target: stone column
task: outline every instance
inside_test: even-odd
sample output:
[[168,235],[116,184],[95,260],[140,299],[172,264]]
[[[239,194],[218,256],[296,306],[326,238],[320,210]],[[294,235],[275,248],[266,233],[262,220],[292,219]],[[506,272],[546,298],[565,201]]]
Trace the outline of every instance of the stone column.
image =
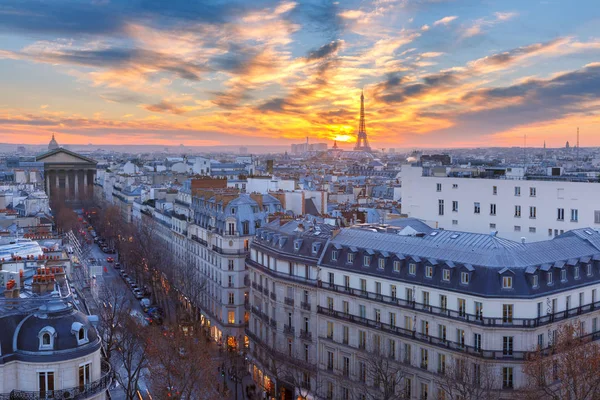
[[80,171],[74,171],[75,183],[74,181],[75,196],[78,197],[79,195],[79,187],[78,183],[79,179]]
[[50,196],[50,179],[49,172],[47,171],[45,171],[46,179],[46,193],[49,198]]
[[86,194],[87,196],[88,184],[88,169],[85,169],[84,172],[84,194]]
[[56,188],[58,193],[60,192],[59,179],[59,171],[57,170],[55,170],[55,180]]
[[66,170],[65,171],[65,198],[70,198],[70,187],[69,183],[71,172],[72,171]]

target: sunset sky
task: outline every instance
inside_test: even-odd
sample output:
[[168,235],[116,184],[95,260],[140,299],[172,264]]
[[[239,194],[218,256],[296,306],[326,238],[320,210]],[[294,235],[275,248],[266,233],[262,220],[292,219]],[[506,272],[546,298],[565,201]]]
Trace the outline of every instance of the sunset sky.
[[522,145],[525,133],[528,145],[557,147],[574,138],[579,126],[582,146],[600,146],[600,7],[597,0],[426,0],[324,1],[91,0],[1,0],[0,5],[0,143],[47,143],[53,132],[61,144],[246,145],[287,144],[306,140],[353,142],[358,125],[359,97],[364,87],[368,135],[373,148],[407,148]]

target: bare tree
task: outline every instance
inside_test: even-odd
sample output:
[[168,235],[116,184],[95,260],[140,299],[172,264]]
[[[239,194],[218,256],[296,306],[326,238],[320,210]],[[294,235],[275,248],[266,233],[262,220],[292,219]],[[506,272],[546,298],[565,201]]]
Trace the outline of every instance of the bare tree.
[[474,362],[473,360],[463,357],[455,357],[449,364],[439,371],[437,382],[439,388],[448,400],[494,400],[499,398],[499,386],[500,380],[490,364]]
[[372,400],[382,400],[405,399],[405,394],[403,383],[408,374],[404,366],[397,361],[390,357],[387,357],[379,351],[374,350],[369,353],[362,354],[358,372],[359,377],[358,382],[353,388],[352,397],[359,399]]
[[190,399],[198,399],[206,395],[217,396],[216,383],[213,374],[206,372],[215,370],[217,365],[212,359],[209,349],[208,344],[193,331],[186,334],[178,329],[166,331],[153,327],[150,337],[149,357],[151,361],[150,371],[152,375],[152,382],[153,392],[161,398]]
[[148,358],[147,358],[149,342],[148,337],[148,328],[141,325],[132,316],[125,319],[118,336],[119,345],[115,357],[111,360],[113,368],[116,373],[116,377],[118,381],[123,387],[128,400],[136,399],[136,394],[139,380],[142,375],[142,371],[148,367]]
[[538,399],[543,398],[561,400],[594,400],[600,398],[600,349],[600,345],[593,341],[592,336],[583,336],[579,330],[578,321],[571,324],[565,324],[558,329],[554,342],[551,347],[532,352],[523,369],[527,378],[525,394],[526,399]]
[[118,282],[117,284],[109,284],[102,285],[99,295],[98,307],[99,311],[99,319],[98,330],[105,343],[106,356],[110,361],[113,351],[120,346],[120,342],[121,338],[120,333],[129,317],[129,311],[131,305],[125,291],[122,283]]

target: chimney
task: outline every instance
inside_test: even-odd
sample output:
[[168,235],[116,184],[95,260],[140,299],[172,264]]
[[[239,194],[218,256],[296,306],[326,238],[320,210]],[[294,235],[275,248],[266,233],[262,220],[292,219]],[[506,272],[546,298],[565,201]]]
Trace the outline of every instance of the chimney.
[[526,238],[525,237],[521,237],[521,243],[524,244],[526,243]]

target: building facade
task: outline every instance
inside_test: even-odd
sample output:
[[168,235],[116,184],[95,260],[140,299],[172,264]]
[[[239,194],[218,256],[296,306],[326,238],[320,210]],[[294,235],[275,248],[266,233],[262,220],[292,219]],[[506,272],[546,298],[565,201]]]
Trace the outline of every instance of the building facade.
[[251,315],[246,335],[250,338],[250,349],[248,357],[251,361],[250,370],[254,380],[273,396],[286,399],[293,399],[297,389],[311,392],[317,388],[316,373],[318,360],[317,353],[318,336],[317,305],[318,260],[332,231],[331,225],[315,224],[305,221],[292,221],[281,225],[278,219],[263,228],[259,229],[253,242],[249,258],[246,262],[251,283]]
[[[315,364],[306,384],[318,398],[335,399],[378,398],[384,390],[392,390],[397,399],[456,398],[444,384],[445,372],[462,366],[469,369],[479,382],[486,380],[486,389],[499,392],[501,398],[510,398],[526,384],[522,366],[529,353],[552,345],[560,325],[567,323],[578,324],[580,334],[598,340],[600,264],[600,234],[592,229],[576,229],[549,240],[527,243],[504,239],[491,235],[441,230],[403,234],[400,229],[388,226],[363,225],[332,232],[314,265],[307,260],[308,270],[316,272],[316,282],[307,281],[300,291],[307,290],[312,301],[316,296],[316,326],[312,313],[309,318],[313,348],[307,359]],[[280,269],[278,261],[293,258],[294,250],[278,249],[277,243],[282,237],[276,232],[259,231],[253,243],[248,264],[251,275],[252,316],[249,327],[251,353],[257,360],[251,367],[261,369],[262,374],[254,374],[258,382],[268,388],[278,371],[268,356],[290,347],[296,374],[302,374],[302,364],[293,360],[302,337],[289,334],[305,322],[287,310],[285,302],[272,312],[264,295],[265,279],[278,290],[276,298],[304,277],[302,271]],[[297,395],[303,384],[292,378]]]
[[93,196],[93,187],[96,171],[96,161],[62,148],[56,148],[36,157],[36,162],[44,162],[44,168],[45,189],[50,199],[57,196],[63,196],[67,200],[77,200],[89,196]]
[[268,214],[281,212],[281,202],[271,195],[243,194],[227,189],[198,189],[192,198],[191,208],[193,215],[193,222],[188,225],[187,232],[189,240],[187,253],[191,256],[190,262],[196,269],[202,278],[204,287],[200,296],[199,303],[202,321],[214,339],[234,349],[246,342],[245,329],[249,316],[246,307],[248,300],[248,283],[245,259],[249,251],[250,244],[258,228],[266,223]]
[[[28,312],[16,312],[15,308],[7,309],[4,299],[0,302],[2,313],[0,317],[0,344],[1,348],[0,363],[0,399],[38,399],[55,398],[66,399],[71,398],[95,400],[102,400],[106,398],[106,392],[112,381],[109,364],[102,360],[101,353],[100,339],[95,329],[86,315],[74,309],[71,304],[60,299],[49,300]],[[27,308],[27,304],[17,309]]]
[[425,175],[422,167],[403,166],[401,173],[402,189],[402,213],[428,221],[440,228],[481,233],[497,231],[500,236],[515,240],[525,239],[531,241],[547,240],[569,230],[587,227],[600,228],[600,209],[595,200],[600,194],[600,185],[596,182],[576,182],[565,180],[524,179],[524,174],[506,175],[495,178],[483,178],[453,177],[447,176],[445,167],[442,173]]

